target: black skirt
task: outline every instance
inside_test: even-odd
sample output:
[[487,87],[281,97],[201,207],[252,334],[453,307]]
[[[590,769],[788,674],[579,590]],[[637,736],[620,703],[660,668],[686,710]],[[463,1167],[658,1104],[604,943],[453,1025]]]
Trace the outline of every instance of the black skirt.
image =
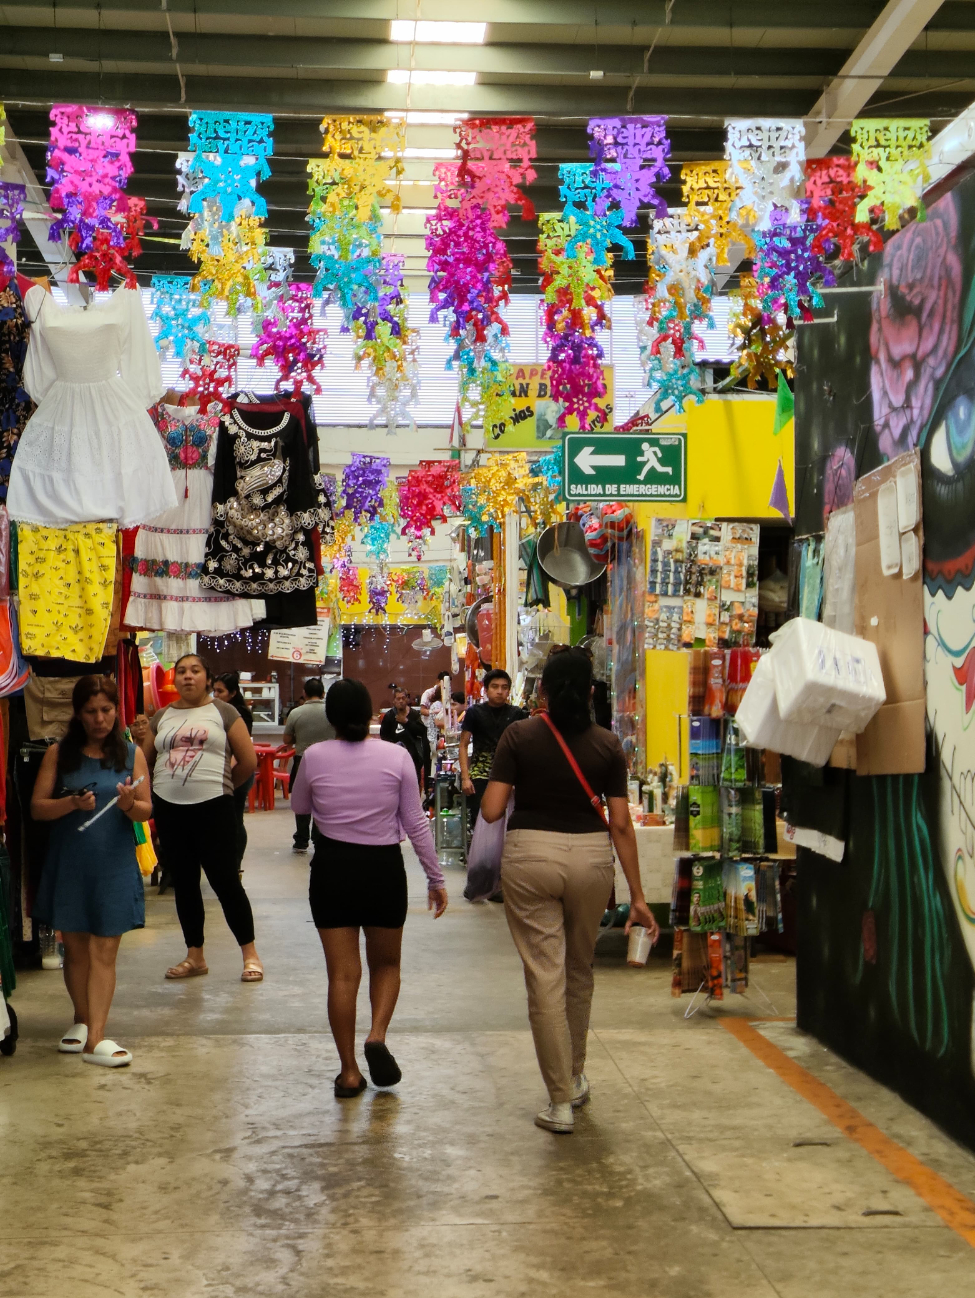
[[315,841],[315,853],[311,863],[309,898],[313,920],[317,928],[362,927],[401,928],[405,923],[408,906],[408,890],[401,845],[367,845],[334,840],[318,834]]

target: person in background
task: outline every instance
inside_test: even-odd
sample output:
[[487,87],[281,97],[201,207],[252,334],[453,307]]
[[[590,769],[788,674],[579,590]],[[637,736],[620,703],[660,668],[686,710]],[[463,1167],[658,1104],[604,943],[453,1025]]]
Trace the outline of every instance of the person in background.
[[[336,732],[326,716],[323,681],[319,678],[309,678],[304,683],[302,701],[289,713],[284,730],[284,742],[294,744],[295,754],[291,769],[289,789],[294,787],[304,754],[311,745],[334,739]],[[295,813],[296,830],[293,839],[293,853],[305,854],[309,848],[311,815]]]
[[[430,707],[430,718],[433,722],[437,739],[444,734],[448,727],[448,710],[440,700],[434,700]],[[453,706],[454,717],[457,724],[462,723],[464,711],[465,697],[463,691],[453,691],[450,696],[450,701]]]
[[[74,1008],[74,1024],[61,1039],[59,1051],[82,1054],[85,1062],[114,1068],[131,1064],[132,1054],[104,1035],[116,984],[116,959],[122,934],[145,925],[144,888],[136,858],[133,823],[151,818],[148,769],[144,755],[123,737],[119,718],[117,686],[111,678],[92,674],[77,681],[72,692],[73,715],[64,738],[46,750],[30,800],[33,819],[54,822],[33,913],[38,921],[61,931],[65,951],[64,980]],[[98,812],[104,812],[87,830],[78,832]]]
[[380,739],[403,747],[411,757],[416,770],[419,787],[424,788],[429,780],[432,756],[426,726],[419,710],[412,708],[409,694],[404,688],[396,686],[393,691],[393,705],[383,716],[380,727]]
[[343,679],[331,685],[324,706],[337,735],[337,742],[313,745],[306,753],[291,794],[295,811],[313,816],[317,830],[309,890],[310,909],[322,943],[328,975],[328,1018],[342,1066],[333,1084],[336,1099],[359,1096],[367,1085],[357,1063],[355,1045],[357,995],[361,976],[359,929],[364,929],[372,1020],[364,1051],[371,1079],[377,1087],[394,1086],[401,1078],[401,1070],[384,1042],[399,993],[402,936],[409,898],[400,842],[408,835],[428,879],[428,906],[438,919],[447,907],[448,898],[428,822],[421,807],[413,763],[403,747],[368,738],[373,706],[368,690],[360,681]]
[[[239,673],[232,671],[217,676],[213,683],[213,698],[226,703],[235,708],[243,720],[250,736],[253,732],[253,714],[240,689]],[[233,793],[237,826],[237,835],[236,840],[238,873],[242,873],[242,864],[248,841],[244,818],[248,795],[254,783],[256,774],[252,774],[243,784],[235,787]]]
[[[513,789],[514,810],[508,822],[501,867],[501,882],[508,925],[524,967],[531,1027],[538,1061],[550,1098],[550,1105],[536,1116],[536,1125],[557,1133],[572,1133],[575,1108],[587,1103],[590,1087],[584,1071],[593,986],[592,964],[598,927],[614,884],[614,846],[630,891],[629,923],[646,926],[654,942],[660,932],[644,896],[640,880],[636,839],[628,811],[626,759],[618,737],[594,724],[591,716],[592,664],[584,653],[574,649],[550,657],[544,666],[539,693],[548,711],[507,728],[496,749],[489,785],[481,801],[481,816],[490,823],[503,818]],[[608,825],[590,798],[590,793],[607,801]],[[589,788],[585,788],[555,734],[563,740]]]
[[209,973],[203,950],[205,913],[199,878],[202,867],[243,954],[242,982],[261,982],[265,973],[255,947],[252,909],[237,869],[236,822],[232,790],[253,776],[258,761],[244,721],[235,708],[211,697],[212,674],[200,654],[186,654],[174,665],[174,682],[180,700],[156,712],[148,721],[141,717],[133,721],[132,732],[152,766],[153,812],[163,863],[172,878],[177,911],[187,948],[186,958],[166,971],[166,979],[184,979]]
[[[442,706],[444,699],[449,692],[451,675],[449,671],[444,670],[438,673],[436,684],[423,692],[420,697],[420,712],[425,722],[431,750],[435,753],[439,736],[435,718],[432,710],[437,703]],[[447,681],[446,687],[442,686],[444,681]]]
[[[486,700],[467,709],[463,719],[459,757],[462,790],[466,796],[471,831],[475,823],[483,794],[486,789],[495,752],[502,736],[511,724],[527,718],[529,714],[525,710],[510,705],[511,678],[506,671],[495,669],[485,673],[483,684]],[[473,742],[472,752],[468,754],[468,734]]]

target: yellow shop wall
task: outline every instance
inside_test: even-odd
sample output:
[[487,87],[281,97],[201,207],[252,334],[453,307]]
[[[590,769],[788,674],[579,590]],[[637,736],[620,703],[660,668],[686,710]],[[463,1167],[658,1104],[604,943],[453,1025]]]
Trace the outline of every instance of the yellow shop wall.
[[[687,432],[687,502],[676,504],[635,504],[633,508],[637,525],[646,531],[648,555],[651,520],[656,517],[775,519],[781,522],[781,515],[767,505],[781,458],[790,504],[794,508],[794,426],[790,423],[775,437],[772,432],[776,403],[774,395],[750,397],[714,397],[684,413],[667,415],[654,426],[654,432]],[[685,651],[648,650],[646,655],[647,765],[652,768],[665,758],[678,767],[678,779],[686,783],[688,767],[687,699],[689,654]]]

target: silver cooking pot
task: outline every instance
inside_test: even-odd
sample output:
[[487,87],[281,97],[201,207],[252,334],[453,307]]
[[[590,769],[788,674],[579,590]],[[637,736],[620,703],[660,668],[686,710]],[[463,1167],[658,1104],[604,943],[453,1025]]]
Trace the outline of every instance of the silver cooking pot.
[[568,589],[586,585],[605,573],[605,566],[597,562],[590,552],[582,527],[576,521],[566,521],[548,527],[539,535],[536,552],[537,560],[546,575],[559,586]]

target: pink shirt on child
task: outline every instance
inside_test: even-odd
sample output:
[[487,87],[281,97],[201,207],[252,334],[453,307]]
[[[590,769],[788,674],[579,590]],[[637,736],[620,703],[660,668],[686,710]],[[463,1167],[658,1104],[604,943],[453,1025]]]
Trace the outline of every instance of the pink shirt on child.
[[429,821],[422,810],[415,766],[403,747],[369,738],[361,742],[331,740],[313,744],[305,751],[290,797],[294,814],[311,814],[320,832],[327,837],[346,842],[379,846],[397,844],[408,836],[432,887],[443,887],[445,881],[438,862]]

